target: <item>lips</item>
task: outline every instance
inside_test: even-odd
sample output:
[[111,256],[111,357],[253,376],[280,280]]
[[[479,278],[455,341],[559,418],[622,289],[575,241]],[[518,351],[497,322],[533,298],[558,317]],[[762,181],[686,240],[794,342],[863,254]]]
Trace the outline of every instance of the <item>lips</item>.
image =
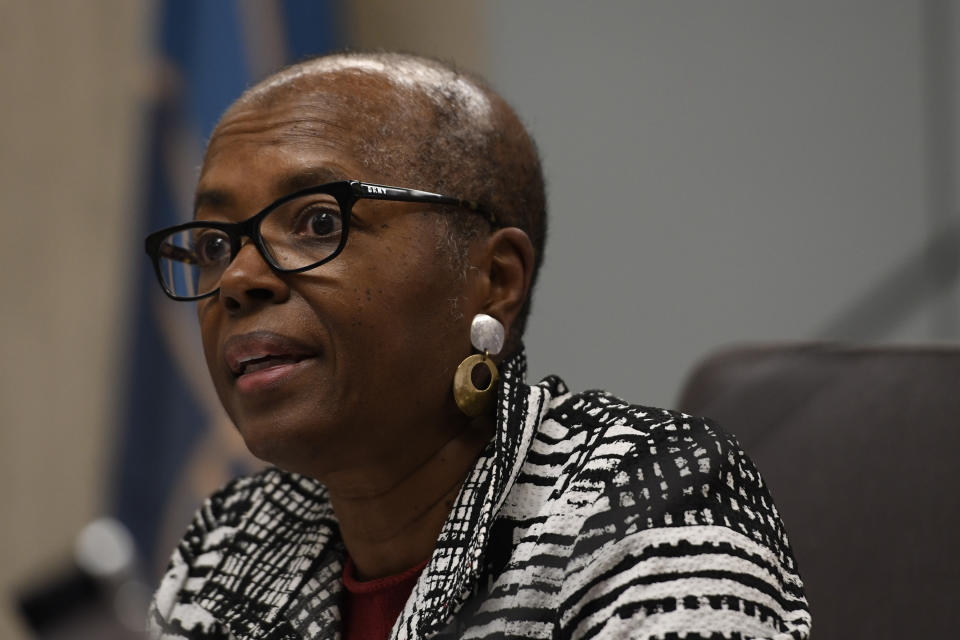
[[225,363],[236,379],[274,368],[280,368],[296,364],[319,355],[316,349],[290,337],[264,330],[260,330],[249,333],[232,336],[225,341],[222,352]]

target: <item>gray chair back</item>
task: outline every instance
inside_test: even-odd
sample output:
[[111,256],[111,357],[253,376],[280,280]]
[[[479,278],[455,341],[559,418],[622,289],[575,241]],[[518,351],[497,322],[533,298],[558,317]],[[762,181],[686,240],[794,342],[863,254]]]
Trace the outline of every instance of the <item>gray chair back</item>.
[[750,346],[724,351],[705,360],[690,375],[677,405],[683,412],[713,418],[736,437],[759,466],[782,515],[806,586],[813,616],[813,637],[817,640],[868,638],[877,640],[927,637],[960,638],[960,408],[960,347],[852,347],[810,344]]

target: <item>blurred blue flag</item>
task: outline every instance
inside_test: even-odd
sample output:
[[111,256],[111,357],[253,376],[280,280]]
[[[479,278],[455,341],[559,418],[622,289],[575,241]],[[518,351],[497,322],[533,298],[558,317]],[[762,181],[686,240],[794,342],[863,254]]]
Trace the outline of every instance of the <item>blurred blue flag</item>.
[[[253,464],[221,409],[207,375],[199,340],[194,304],[170,301],[162,293],[143,250],[133,258],[140,264],[132,289],[132,323],[128,347],[126,386],[119,395],[122,399],[111,488],[114,513],[130,528],[150,572],[159,570],[197,505],[206,494]],[[191,218],[192,196],[205,142],[223,111],[249,86],[286,64],[341,46],[337,0],[162,0],[158,7],[156,102],[152,105],[138,237],[131,239],[139,248],[146,232]]]

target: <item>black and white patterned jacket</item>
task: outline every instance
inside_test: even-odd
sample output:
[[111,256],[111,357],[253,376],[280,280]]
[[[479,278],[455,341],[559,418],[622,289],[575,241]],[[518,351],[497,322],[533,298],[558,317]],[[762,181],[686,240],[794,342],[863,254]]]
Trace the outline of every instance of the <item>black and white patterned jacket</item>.
[[[437,545],[393,630],[392,638],[487,638],[800,639],[809,637],[810,617],[801,581],[780,518],[758,472],[733,439],[708,421],[673,412],[631,405],[601,391],[571,394],[555,376],[533,387],[524,384],[525,362],[522,354],[502,367],[497,433],[473,467],[441,532]],[[273,468],[257,475],[236,480],[204,503],[175,553],[155,597],[148,622],[154,635],[162,638],[309,639],[339,638],[339,607],[344,550],[323,484]]]

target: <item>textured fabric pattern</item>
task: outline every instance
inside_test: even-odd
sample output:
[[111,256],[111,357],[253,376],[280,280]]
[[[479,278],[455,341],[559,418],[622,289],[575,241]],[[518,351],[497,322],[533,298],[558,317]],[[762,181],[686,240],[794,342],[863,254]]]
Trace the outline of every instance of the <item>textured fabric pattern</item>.
[[[502,367],[496,434],[469,474],[443,528],[434,551],[394,627],[391,638],[566,638],[717,639],[808,639],[810,618],[802,585],[779,515],[758,473],[734,439],[706,420],[668,411],[631,405],[603,392],[572,393],[554,376],[533,387],[523,384],[525,364],[522,354]],[[236,481],[206,501],[173,557],[150,611],[150,627],[157,638],[338,639],[344,551],[324,487],[318,482],[273,468],[255,476]]]

